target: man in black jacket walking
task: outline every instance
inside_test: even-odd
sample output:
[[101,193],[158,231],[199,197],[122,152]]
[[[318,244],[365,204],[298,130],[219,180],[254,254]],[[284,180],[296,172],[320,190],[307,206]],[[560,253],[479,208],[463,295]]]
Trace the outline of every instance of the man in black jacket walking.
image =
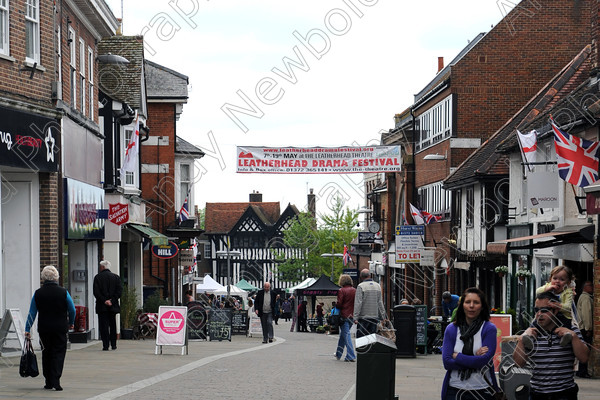
[[120,277],[110,271],[111,263],[106,260],[102,260],[99,267],[100,272],[95,276],[93,286],[93,292],[96,299],[96,313],[98,314],[99,326],[99,331],[103,344],[103,351],[109,350],[109,340],[113,350],[117,349],[116,314],[120,312],[119,299],[122,293],[122,287]]
[[273,331],[273,321],[274,309],[276,301],[276,294],[271,290],[271,286],[269,282],[265,282],[262,290],[259,291],[256,297],[255,306],[255,312],[260,317],[263,334],[263,343],[272,342],[274,334]]

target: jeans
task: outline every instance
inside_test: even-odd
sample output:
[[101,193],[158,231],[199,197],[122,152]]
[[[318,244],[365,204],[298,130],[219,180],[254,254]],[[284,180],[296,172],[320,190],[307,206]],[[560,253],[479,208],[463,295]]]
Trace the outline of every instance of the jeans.
[[578,392],[578,387],[575,383],[575,387],[570,388],[563,391],[551,393],[539,393],[531,392],[531,400],[575,400],[579,397],[577,396]]
[[265,342],[269,340],[269,339],[273,339],[273,324],[272,313],[265,313],[263,312],[260,317],[262,330],[263,330],[263,341]]
[[486,389],[474,390],[463,390],[459,389],[449,386],[447,389],[446,395],[444,400],[493,400],[493,396],[490,391]]
[[353,360],[357,358],[355,354],[351,336],[350,331],[353,323],[352,319],[347,318],[342,320],[344,322],[340,322],[339,329],[340,327],[338,344],[337,349],[335,355],[339,360],[342,356],[344,351],[344,347],[346,347],[346,360]]
[[372,334],[377,332],[377,326],[378,320],[375,318],[371,318],[367,317],[358,319],[356,338],[358,338]]

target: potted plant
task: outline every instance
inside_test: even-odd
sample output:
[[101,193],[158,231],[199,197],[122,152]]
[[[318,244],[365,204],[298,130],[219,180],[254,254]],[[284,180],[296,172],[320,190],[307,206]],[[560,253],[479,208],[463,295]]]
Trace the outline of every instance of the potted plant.
[[124,285],[120,301],[120,306],[121,310],[120,314],[121,328],[121,339],[133,339],[133,328],[136,322],[139,305],[135,287],[129,287],[128,285]]
[[530,271],[526,268],[525,267],[521,267],[517,269],[516,276],[520,279],[518,280],[524,281],[524,280],[532,275]]
[[502,278],[508,271],[508,267],[505,265],[500,265],[495,268],[495,272]]

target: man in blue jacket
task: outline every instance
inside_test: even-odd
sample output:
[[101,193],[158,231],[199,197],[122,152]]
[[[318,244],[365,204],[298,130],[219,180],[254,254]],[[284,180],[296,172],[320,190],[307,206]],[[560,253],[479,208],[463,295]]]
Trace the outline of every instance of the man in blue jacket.
[[442,299],[443,317],[447,319],[451,317],[454,310],[457,306],[459,302],[459,296],[451,294],[449,291],[445,291],[442,295]]

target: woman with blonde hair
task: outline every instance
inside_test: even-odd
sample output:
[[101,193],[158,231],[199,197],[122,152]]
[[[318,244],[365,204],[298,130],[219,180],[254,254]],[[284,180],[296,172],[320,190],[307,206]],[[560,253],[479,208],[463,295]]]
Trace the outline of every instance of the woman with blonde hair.
[[67,335],[69,329],[73,329],[75,317],[75,308],[71,297],[66,289],[58,285],[59,274],[55,266],[45,266],[41,273],[42,286],[36,290],[32,299],[25,329],[25,335],[30,338],[30,330],[37,315],[39,312],[38,331],[42,352],[42,367],[45,380],[45,389],[63,390],[60,384],[60,380],[63,369],[67,346]]

